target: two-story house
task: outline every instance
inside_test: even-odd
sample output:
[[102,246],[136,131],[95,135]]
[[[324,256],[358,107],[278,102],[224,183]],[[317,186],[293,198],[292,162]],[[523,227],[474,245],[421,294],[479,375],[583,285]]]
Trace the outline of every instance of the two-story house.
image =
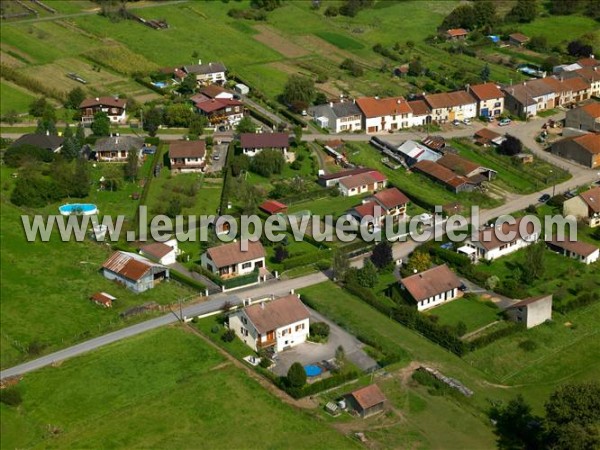
[[587,190],[572,198],[567,200],[563,204],[563,213],[565,216],[570,215],[587,222],[590,227],[600,226],[600,187],[594,187],[594,188]]
[[531,117],[536,116],[538,112],[554,108],[556,105],[555,101],[556,99],[555,87],[551,86],[546,82],[541,79],[531,80],[514,85],[509,86],[503,89],[505,96],[505,108],[513,114],[522,117]]
[[412,111],[407,101],[402,97],[378,98],[380,97],[364,97],[356,100],[356,103],[362,112],[363,120],[362,128],[369,134],[378,132],[393,131],[406,128],[413,126]]
[[539,230],[536,230],[534,225],[531,221],[523,222],[524,218],[517,218],[512,223],[504,222],[500,225],[496,225],[480,229],[476,239],[470,239],[466,241],[464,246],[458,249],[459,253],[467,254],[474,262],[479,259],[492,260],[506,255],[528,246],[536,242],[539,237]]
[[200,60],[198,64],[185,66],[181,69],[186,75],[193,74],[196,76],[197,84],[202,85],[217,84],[222,85],[227,81],[226,76],[226,68],[224,64],[219,62],[210,62],[206,64],[202,64]]
[[265,250],[260,242],[246,241],[247,248],[245,251],[242,246],[242,241],[237,241],[209,248],[201,257],[201,266],[218,275],[222,278],[230,278],[251,273],[254,271],[265,267]]
[[447,93],[429,94],[424,97],[432,112],[432,118],[434,122],[442,123],[451,122],[455,120],[461,121],[465,119],[469,119],[477,117],[477,101],[467,91],[461,90]]
[[504,107],[504,94],[496,84],[488,82],[481,84],[469,86],[467,90],[477,101],[477,117],[496,117],[502,114]]
[[354,101],[342,101],[335,103],[331,102],[328,104],[319,105],[309,108],[309,113],[317,124],[322,128],[327,129],[335,133],[350,132],[357,131],[362,129],[362,112]]
[[444,264],[402,279],[400,281],[401,288],[405,290],[416,304],[419,312],[442,304],[460,297],[461,292],[458,288],[463,284],[458,277]]
[[291,294],[272,300],[261,300],[231,314],[228,319],[228,325],[244,343],[257,352],[263,349],[272,348],[276,353],[305,342],[309,334],[309,319],[310,313],[297,294]]
[[169,158],[171,171],[175,173],[187,173],[200,172],[204,171],[205,165],[205,160],[206,148],[204,140],[191,140],[189,141],[172,141],[169,145]]
[[126,123],[127,117],[126,110],[127,100],[116,97],[97,97],[83,100],[79,107],[82,124],[87,125],[91,124],[94,119],[94,115],[99,112],[103,112],[106,113],[111,123],[120,124]]
[[364,200],[362,204],[351,209],[347,214],[358,222],[370,220],[364,224],[370,228],[379,227],[383,226],[386,219],[389,218],[395,223],[407,219],[407,207],[410,200],[405,194],[396,188],[389,188],[383,190]]
[[212,99],[204,99],[195,103],[196,111],[201,115],[205,116],[209,120],[210,125],[215,126],[224,125],[228,127],[235,127],[241,121],[244,116],[244,104],[238,100],[226,98],[214,98]]

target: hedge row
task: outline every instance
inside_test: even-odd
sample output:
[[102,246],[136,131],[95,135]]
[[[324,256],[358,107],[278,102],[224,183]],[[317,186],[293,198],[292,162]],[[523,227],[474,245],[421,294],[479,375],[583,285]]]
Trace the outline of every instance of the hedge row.
[[274,122],[271,118],[252,108],[247,105],[246,104],[245,108],[249,113],[250,115],[259,121],[265,124],[270,126],[271,128],[276,127],[277,127],[278,124]]
[[313,383],[307,384],[300,388],[289,387],[286,383],[286,377],[280,377],[278,383],[277,383],[280,388],[296,399],[316,394],[323,391],[334,388],[349,381],[356,379],[360,375],[356,370],[343,373],[335,374],[330,377],[322,379]]
[[329,249],[320,250],[308,253],[287,259],[283,261],[283,269],[287,270],[301,266],[310,264],[321,261],[331,261],[332,255]]
[[577,297],[573,300],[567,303],[555,307],[555,310],[563,314],[589,305],[599,300],[600,300],[600,294],[597,292],[584,292]]
[[147,80],[140,76],[137,76],[133,78],[137,83],[142,85],[147,88],[161,95],[162,96],[166,95],[167,93],[164,89],[157,86],[156,86]]
[[476,338],[469,342],[469,350],[473,351],[474,350],[484,347],[496,341],[497,340],[525,330],[524,325],[515,323],[511,326],[494,331]]
[[230,289],[238,287],[257,282],[258,278],[258,269],[255,269],[252,273],[245,275],[223,280],[221,280],[221,285],[226,289]]
[[170,269],[170,276],[172,279],[204,293],[206,289],[206,286],[194,279],[180,273],[180,272]]

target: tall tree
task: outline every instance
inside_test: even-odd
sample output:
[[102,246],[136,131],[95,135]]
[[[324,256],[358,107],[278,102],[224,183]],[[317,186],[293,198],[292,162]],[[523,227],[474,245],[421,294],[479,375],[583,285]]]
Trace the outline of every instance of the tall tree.
[[357,281],[360,286],[368,288],[372,288],[376,285],[378,278],[377,269],[374,264],[370,260],[366,260],[362,268],[358,270],[357,275]]
[[56,135],[58,134],[54,120],[50,119],[38,119],[35,134],[45,134]]
[[156,133],[159,127],[163,122],[163,111],[156,107],[154,107],[144,114],[143,129],[148,132],[149,135],[153,137],[156,136]]
[[190,95],[194,93],[197,86],[197,79],[195,74],[190,73],[184,78],[179,87],[178,90],[181,94],[186,95]]
[[134,182],[137,178],[139,167],[139,149],[133,148],[133,147],[128,150],[127,158],[125,168],[124,167],[125,173],[125,177]]
[[289,385],[294,388],[302,388],[306,384],[307,376],[303,366],[298,362],[294,362],[290,367],[287,374],[287,381]]
[[333,261],[332,266],[333,270],[334,278],[338,280],[343,280],[346,273],[349,267],[349,262],[347,254],[339,248],[334,251],[333,256]]
[[65,103],[65,107],[72,109],[78,109],[81,104],[85,98],[85,93],[82,88],[76,87],[70,91],[67,95],[67,99]]
[[518,0],[516,4],[509,12],[506,17],[507,21],[526,23],[532,22],[536,18],[537,14],[537,0]]
[[534,279],[538,279],[543,276],[545,268],[544,263],[544,258],[546,250],[544,242],[537,242],[539,243],[532,244],[526,247],[525,254],[524,274],[526,278],[526,281],[530,281]]
[[387,267],[393,263],[392,248],[388,241],[382,241],[374,247],[372,254],[370,259],[375,266],[379,269]]
[[421,272],[426,270],[430,268],[432,263],[430,255],[428,253],[421,251],[415,251],[410,257],[407,265],[407,269],[412,273],[416,271],[417,272]]
[[254,122],[252,120],[250,116],[244,116],[237,125],[236,130],[237,133],[254,133],[256,130],[256,126]]
[[509,156],[513,156],[522,152],[523,148],[522,142],[517,138],[511,135],[507,134],[505,139],[498,148],[499,153],[504,154]]
[[480,75],[481,80],[484,82],[485,82],[489,81],[491,72],[490,69],[489,64],[486,63],[484,67],[482,69]]
[[302,126],[298,125],[294,127],[294,141],[296,145],[297,146],[301,145],[302,141],[302,135],[303,133]]
[[192,111],[189,105],[182,103],[176,103],[169,106],[165,108],[164,117],[164,122],[166,126],[173,127],[188,127],[192,118],[194,113]]
[[71,194],[73,197],[80,198],[86,197],[89,193],[91,180],[87,161],[83,158],[77,158],[74,172],[72,180],[71,190]]
[[498,437],[497,443],[499,448],[509,450],[526,449],[530,450],[542,448],[541,442],[542,438],[541,419],[533,414],[530,405],[528,405],[523,397],[520,395],[505,405],[495,405],[490,412],[490,417],[495,423],[495,432]]
[[474,3],[473,8],[474,22],[478,28],[489,27],[495,26],[498,22],[496,7],[493,1],[478,1]]
[[197,114],[193,114],[192,118],[190,119],[188,132],[190,134],[200,136],[204,134],[204,130],[208,125],[208,119],[204,116]]
[[110,120],[105,112],[100,111],[95,113],[93,121],[90,127],[94,135],[99,136],[108,136],[110,133]]

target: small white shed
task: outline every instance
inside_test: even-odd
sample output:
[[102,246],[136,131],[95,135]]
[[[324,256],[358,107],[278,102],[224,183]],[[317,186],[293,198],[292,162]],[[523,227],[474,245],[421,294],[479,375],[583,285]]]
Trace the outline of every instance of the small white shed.
[[249,87],[244,84],[240,83],[239,83],[234,86],[234,90],[238,93],[242,95],[247,95],[249,92]]

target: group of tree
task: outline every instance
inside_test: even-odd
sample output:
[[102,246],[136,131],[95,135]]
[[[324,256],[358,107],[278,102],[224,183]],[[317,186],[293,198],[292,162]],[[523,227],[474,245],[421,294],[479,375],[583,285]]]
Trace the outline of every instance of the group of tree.
[[565,450],[579,449],[581,450],[598,448],[600,444],[600,384],[597,381],[579,384],[567,384],[558,388],[550,397],[544,408],[545,416],[539,416],[534,414],[530,405],[520,395],[507,403],[493,406],[490,412],[490,418],[494,421],[498,447],[502,449],[515,449],[538,450],[544,449]]
[[348,58],[347,58],[341,63],[340,68],[348,71],[351,75],[355,77],[359,77],[363,75],[364,74],[364,70],[361,65],[352,59]]
[[286,82],[281,98],[283,102],[296,112],[301,112],[307,108],[311,104],[314,99],[316,94],[315,91],[314,81],[307,77],[300,75],[291,75]]
[[567,51],[569,55],[579,57],[589,57],[594,52],[592,45],[584,43],[579,40],[575,40],[570,42],[567,46]]
[[344,282],[348,284],[354,284],[366,288],[373,288],[377,284],[378,278],[378,270],[370,259],[365,261],[362,268],[349,267],[344,274]]
[[509,11],[505,17],[506,22],[511,22],[528,23],[533,21],[537,17],[538,11],[538,7],[537,0],[518,0],[511,10]]
[[63,133],[64,140],[63,145],[61,151],[61,155],[67,160],[71,160],[79,156],[82,148],[85,143],[85,135],[83,126],[80,122],[76,128],[75,134],[69,124],[67,124]]
[[49,103],[45,97],[41,97],[33,100],[29,107],[29,114],[37,118],[37,125],[35,133],[38,134],[46,134],[57,135],[58,133],[56,127],[56,114],[54,106]]
[[236,127],[236,131],[238,134],[245,133],[252,133],[256,132],[256,125],[253,121],[250,116],[244,116],[240,121]]
[[85,100],[86,96],[84,91],[81,87],[77,87],[68,92],[66,100],[64,104],[65,108],[74,110],[78,109],[83,101]]
[[568,15],[582,13],[596,19],[598,19],[600,12],[600,0],[550,0],[548,10],[550,14],[557,15]]
[[264,177],[269,177],[274,174],[281,174],[285,165],[285,161],[281,151],[273,149],[265,149],[252,158],[250,165],[250,170]]
[[187,103],[173,103],[162,108],[156,106],[145,110],[143,117],[143,129],[151,136],[155,136],[160,126],[187,128],[190,136],[200,136],[204,133],[204,129],[209,125],[208,120],[205,116],[195,113]]
[[444,31],[453,28],[465,28],[471,30],[494,26],[498,23],[497,12],[493,1],[478,1],[472,4],[462,4],[452,10],[442,23],[441,28]]

